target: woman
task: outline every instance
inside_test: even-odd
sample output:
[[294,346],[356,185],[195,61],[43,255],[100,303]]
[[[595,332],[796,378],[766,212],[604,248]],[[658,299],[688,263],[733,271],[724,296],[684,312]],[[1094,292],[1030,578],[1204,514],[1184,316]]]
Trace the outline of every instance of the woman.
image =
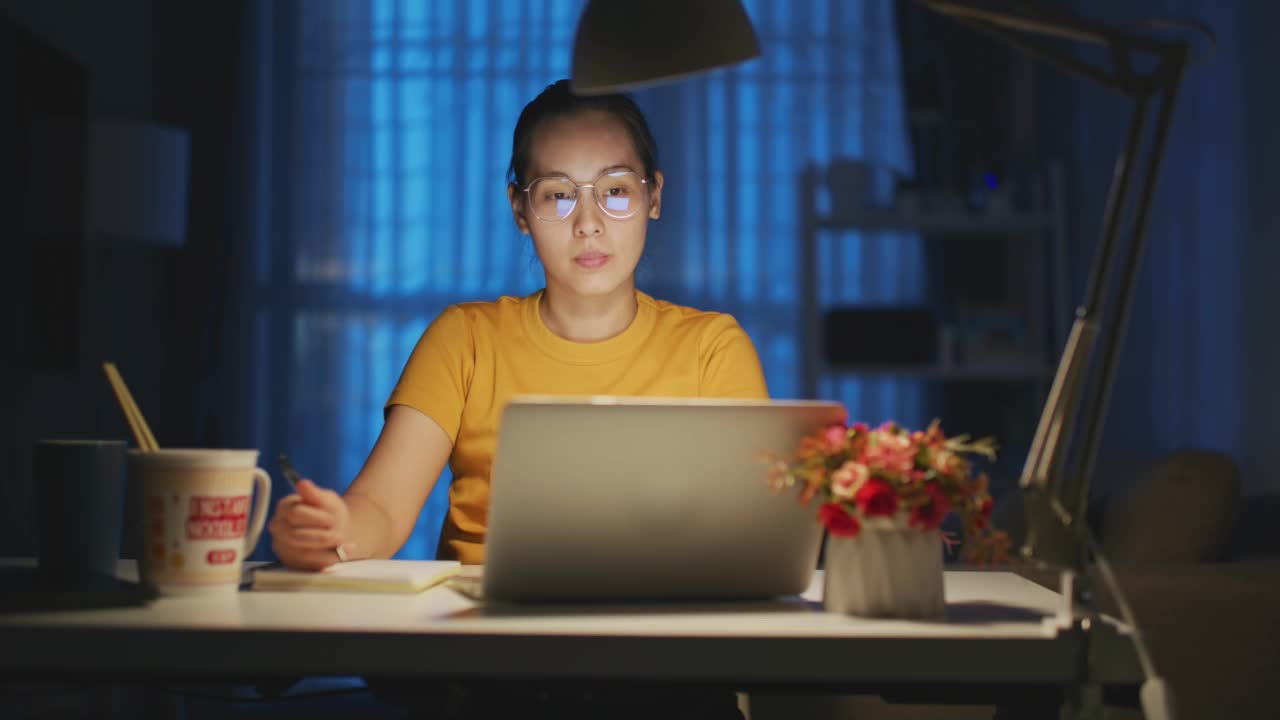
[[[489,486],[499,416],[506,402],[515,394],[691,396],[765,398],[768,393],[753,343],[732,317],[655,300],[635,288],[635,268],[644,250],[648,221],[661,215],[664,176],[657,168],[657,148],[643,115],[629,98],[619,95],[579,98],[563,79],[548,87],[523,109],[515,128],[507,194],[517,229],[531,237],[545,273],[545,289],[526,297],[449,306],[423,333],[386,405],[384,428],[361,472],[342,496],[303,479],[296,494],[281,499],[270,525],[273,548],[283,564],[316,570],[346,559],[392,556],[406,540],[446,460],[453,472],[449,507],[437,555],[470,563],[483,563]],[[494,687],[478,683],[425,687],[417,682],[404,686],[378,684],[378,691],[403,702],[406,686],[410,701],[433,714],[450,707],[453,716],[640,717],[740,717],[733,692],[645,687]]]
[[384,427],[362,470],[342,496],[303,480],[296,493],[281,499],[270,525],[273,549],[284,565],[318,570],[341,560],[392,556],[405,542],[446,461],[453,471],[449,509],[440,538],[438,556],[470,563],[483,563],[489,486],[499,416],[513,394],[688,396],[766,398],[768,393],[753,342],[731,316],[684,307],[654,299],[635,288],[635,270],[644,250],[648,221],[661,215],[664,176],[657,168],[657,146],[638,107],[624,95],[576,97],[563,80],[549,86],[524,108],[515,128],[507,194],[517,229],[531,237],[545,274],[545,289],[525,297],[453,305],[439,315],[421,337],[387,403]]

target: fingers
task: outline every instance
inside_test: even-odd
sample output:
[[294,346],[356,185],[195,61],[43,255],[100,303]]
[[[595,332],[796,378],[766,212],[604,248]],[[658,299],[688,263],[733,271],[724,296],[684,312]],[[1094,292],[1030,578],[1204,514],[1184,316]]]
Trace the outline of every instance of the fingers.
[[317,528],[295,528],[277,519],[270,525],[272,549],[279,560],[287,566],[311,570],[320,569],[339,561],[335,548],[342,544],[341,535],[333,530]]
[[337,518],[335,514],[329,511],[311,506],[299,502],[291,504],[288,508],[278,510],[281,519],[291,527],[298,528],[331,528],[336,526]]
[[336,513],[305,504],[298,495],[290,495],[280,500],[270,522],[273,533],[286,532],[292,528],[337,528],[339,524],[339,518]]
[[306,550],[287,547],[277,547],[273,540],[273,549],[282,563],[288,567],[301,570],[316,571],[322,570],[339,562],[338,556],[332,548],[325,550]]
[[316,507],[335,511],[343,502],[340,496],[332,490],[321,488],[309,479],[304,479],[299,481],[296,487],[297,494],[306,504]]
[[[340,557],[334,547],[315,549],[300,548],[292,545],[278,543],[273,537],[273,550],[278,558],[284,565],[296,569],[312,571],[318,571],[340,562]],[[356,559],[358,550],[356,543],[349,543],[341,546],[349,559]]]
[[316,528],[296,528],[289,528],[282,538],[283,542],[295,548],[307,550],[314,549],[324,549],[331,550],[341,544],[342,538],[338,533],[330,529]]
[[342,545],[346,551],[355,545],[343,545],[346,520],[346,502],[335,492],[316,486],[312,481],[304,479],[298,482],[295,494],[288,495],[280,500],[269,524],[273,550],[280,561],[290,567],[306,570],[321,570],[340,561],[336,548]]
[[282,543],[301,548],[333,548],[342,543],[342,528],[338,525],[337,520],[331,513],[297,503],[287,504],[282,503],[268,525],[274,539]]

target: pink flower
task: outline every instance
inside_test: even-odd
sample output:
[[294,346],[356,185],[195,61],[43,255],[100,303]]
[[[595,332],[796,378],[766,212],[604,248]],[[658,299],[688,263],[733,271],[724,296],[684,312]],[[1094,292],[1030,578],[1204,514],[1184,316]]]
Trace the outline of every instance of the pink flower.
[[839,503],[825,503],[819,510],[819,519],[832,535],[844,537],[856,537],[860,530],[860,524],[857,518],[851,515]]
[[847,438],[848,428],[841,424],[830,426],[823,431],[822,439],[823,443],[823,450],[828,454],[833,454],[843,448]]
[[846,462],[831,475],[831,491],[834,496],[844,499],[851,499],[858,488],[868,479],[870,474],[868,468],[864,465],[851,460]]
[[951,509],[951,504],[945,493],[935,482],[929,482],[924,487],[925,491],[929,498],[927,502],[912,509],[908,521],[908,525],[926,530],[931,530],[939,527]]
[[891,484],[881,478],[871,478],[860,487],[855,494],[854,501],[865,516],[884,516],[891,515],[897,511],[898,505],[898,497]]
[[879,442],[868,446],[866,450],[864,460],[867,465],[876,470],[895,475],[904,475],[913,469],[915,453],[908,443],[905,447],[893,440],[887,440],[882,437]]

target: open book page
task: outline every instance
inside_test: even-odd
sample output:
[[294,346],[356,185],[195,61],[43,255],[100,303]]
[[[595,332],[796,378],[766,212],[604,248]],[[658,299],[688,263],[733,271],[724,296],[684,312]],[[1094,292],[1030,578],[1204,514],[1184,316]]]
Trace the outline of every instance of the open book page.
[[459,572],[461,565],[456,561],[434,560],[393,560],[371,559],[338,563],[318,572],[295,570],[279,566],[265,567],[254,571],[252,585],[253,590],[282,590],[286,591],[307,590],[416,593],[440,583]]

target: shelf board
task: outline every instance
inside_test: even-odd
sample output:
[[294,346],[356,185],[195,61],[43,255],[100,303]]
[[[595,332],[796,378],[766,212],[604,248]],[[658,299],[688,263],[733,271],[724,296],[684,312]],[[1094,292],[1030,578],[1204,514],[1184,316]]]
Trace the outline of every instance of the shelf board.
[[1053,215],[1046,213],[1031,213],[991,216],[956,212],[944,213],[911,213],[889,209],[872,209],[842,208],[829,215],[820,215],[815,218],[815,226],[819,229],[893,230],[910,231],[942,235],[987,234],[1017,234],[1047,231],[1053,227],[1055,220]]
[[1039,381],[1052,379],[1055,371],[1054,367],[1025,363],[996,363],[987,365],[966,366],[852,365],[826,365],[820,370],[824,374],[879,376],[923,380],[983,382]]

